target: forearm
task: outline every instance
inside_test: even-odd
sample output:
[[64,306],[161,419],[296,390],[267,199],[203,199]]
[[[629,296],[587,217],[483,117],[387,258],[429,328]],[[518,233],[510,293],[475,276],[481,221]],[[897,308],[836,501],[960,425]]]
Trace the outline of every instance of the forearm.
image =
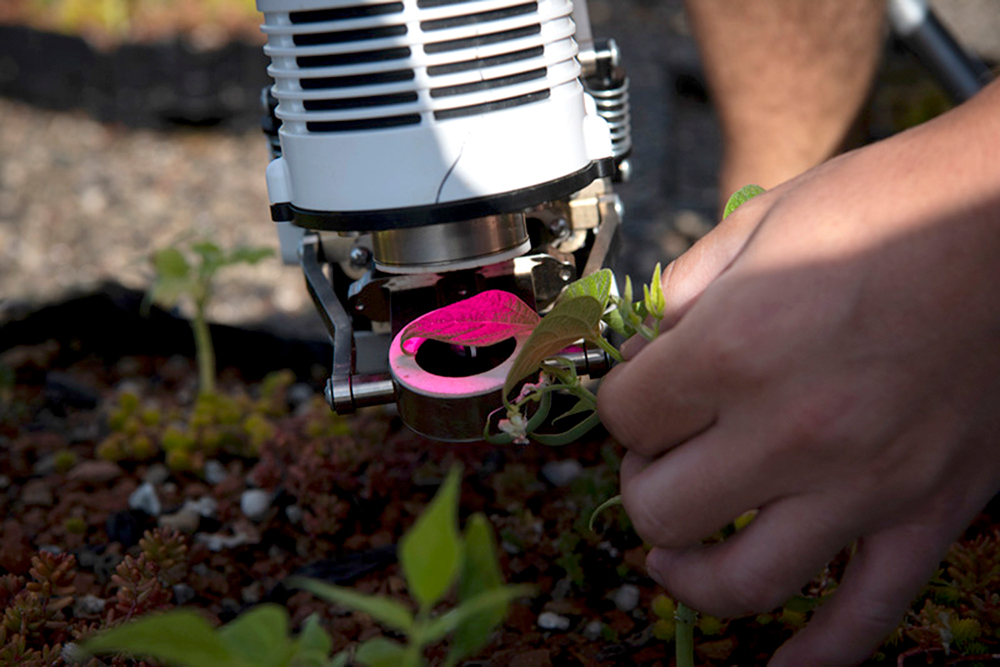
[[706,75],[727,144],[720,182],[721,200],[750,181],[770,188],[827,159],[841,149],[869,90],[880,56],[883,37],[884,0],[783,0],[779,1],[687,0],[688,13],[701,53]]

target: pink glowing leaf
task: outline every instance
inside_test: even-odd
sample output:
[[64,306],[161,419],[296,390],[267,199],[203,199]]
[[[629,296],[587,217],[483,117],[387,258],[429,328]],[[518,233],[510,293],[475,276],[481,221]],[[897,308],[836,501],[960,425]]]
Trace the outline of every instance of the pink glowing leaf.
[[418,318],[405,327],[400,339],[404,352],[414,355],[422,340],[429,339],[459,345],[478,347],[493,345],[516,335],[529,332],[539,323],[541,318],[533,309],[515,295],[501,290],[487,290],[464,300],[430,312]]
[[595,297],[583,295],[567,300],[560,300],[533,331],[516,357],[508,374],[503,391],[504,398],[508,396],[519,381],[536,370],[545,359],[557,354],[581,339],[592,340],[600,335],[599,326],[603,311],[603,305]]

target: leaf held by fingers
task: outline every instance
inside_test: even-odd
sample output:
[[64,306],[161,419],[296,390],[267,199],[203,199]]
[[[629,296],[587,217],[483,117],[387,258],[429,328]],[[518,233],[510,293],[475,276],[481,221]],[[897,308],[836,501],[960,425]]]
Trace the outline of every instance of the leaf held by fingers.
[[410,323],[403,331],[401,342],[406,353],[415,354],[418,345],[406,345],[412,339],[430,339],[447,343],[477,347],[493,345],[513,336],[530,331],[537,326],[541,318],[530,306],[513,294],[502,290],[488,290],[469,298],[427,313]]
[[599,335],[599,326],[604,309],[596,298],[589,296],[579,296],[572,299],[558,302],[553,308],[541,321],[528,338],[509,370],[503,390],[505,400],[517,382],[535,371],[545,359],[554,355],[581,339],[592,339]]
[[581,296],[589,296],[598,300],[603,310],[606,306],[610,297],[613,274],[610,269],[605,268],[582,278],[567,286],[557,299],[557,303],[574,299]]
[[766,192],[760,185],[750,184],[743,187],[732,195],[727,202],[724,209],[723,220],[732,213],[740,206],[751,199]]

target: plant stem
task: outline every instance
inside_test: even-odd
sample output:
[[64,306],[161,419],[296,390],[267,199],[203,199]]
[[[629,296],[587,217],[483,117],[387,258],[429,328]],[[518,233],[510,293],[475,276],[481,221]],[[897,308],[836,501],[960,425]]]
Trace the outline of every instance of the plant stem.
[[205,395],[215,393],[215,382],[216,364],[213,345],[205,313],[205,303],[198,301],[195,308],[195,313],[191,323],[195,340],[199,383],[199,395]]
[[614,360],[621,363],[624,359],[618,349],[616,348],[602,336],[596,335],[591,339]]
[[683,604],[678,602],[675,615],[675,637],[676,663],[677,667],[694,667],[694,639],[693,635],[694,631],[695,613],[692,609]]

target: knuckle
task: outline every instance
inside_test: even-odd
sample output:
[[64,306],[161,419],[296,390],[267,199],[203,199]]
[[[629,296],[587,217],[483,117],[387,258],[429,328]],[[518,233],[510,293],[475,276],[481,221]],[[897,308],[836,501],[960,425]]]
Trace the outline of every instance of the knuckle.
[[760,373],[758,369],[761,347],[758,343],[756,334],[748,327],[735,325],[716,328],[703,342],[700,348],[701,362],[711,375],[725,379],[729,382],[753,379]]
[[788,448],[809,453],[818,453],[827,451],[832,447],[841,448],[847,444],[851,436],[843,430],[854,407],[855,397],[828,387],[822,390],[804,394],[787,407],[778,441],[785,444]]
[[622,489],[622,501],[628,516],[637,534],[645,541],[656,546],[668,548],[676,548],[688,546],[678,531],[678,522],[668,520],[670,513],[664,510],[664,503],[660,499],[633,487]]
[[647,421],[632,414],[634,405],[633,401],[625,400],[619,394],[603,391],[599,396],[597,408],[599,418],[608,432],[615,440],[628,449],[644,456],[653,456],[657,451],[656,443],[652,437],[654,429],[649,428]]

